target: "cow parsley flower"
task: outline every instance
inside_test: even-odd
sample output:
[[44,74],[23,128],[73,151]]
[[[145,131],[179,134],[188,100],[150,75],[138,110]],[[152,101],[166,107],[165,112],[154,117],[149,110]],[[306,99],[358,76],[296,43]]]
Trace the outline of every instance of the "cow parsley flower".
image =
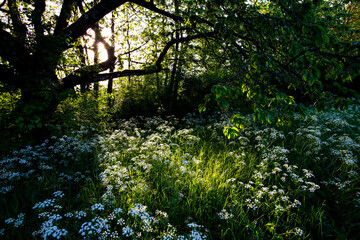
[[5,186],[1,187],[0,192],[0,194],[4,194],[11,191],[13,188],[14,190],[14,186],[10,185],[9,186]]
[[40,235],[44,238],[42,239],[46,239],[50,236],[56,239],[60,239],[62,236],[66,236],[68,232],[66,229],[59,229],[58,226],[54,225],[54,220],[52,219],[48,220],[43,223],[42,224],[39,231],[37,231],[33,232],[33,236]]
[[161,210],[157,210],[156,209],[155,214],[161,217],[162,218],[168,218],[168,214],[165,212],[159,211]]
[[61,191],[57,191],[53,193],[53,196],[56,198],[62,198],[66,195]]
[[122,230],[122,234],[127,237],[129,237],[133,235],[134,233],[133,229],[132,229],[128,226],[124,227]]
[[54,206],[55,200],[56,199],[47,199],[43,201],[35,204],[36,205],[32,208],[35,209],[42,209],[47,207],[51,207]]
[[294,234],[298,236],[302,236],[303,234],[303,230],[302,230],[299,228],[295,228],[294,230]]
[[120,208],[115,208],[117,209],[114,209],[112,213],[116,215],[116,214],[121,213],[124,211]]
[[202,240],[207,238],[205,235],[193,229],[192,231],[191,229],[190,236],[189,234],[190,239],[195,240]]
[[124,225],[125,225],[125,220],[123,218],[119,218],[121,219],[118,219],[117,224],[121,226]]
[[95,235],[99,235],[103,232],[109,229],[109,227],[108,220],[100,217],[95,217],[95,218],[90,221],[92,222],[86,222],[82,224],[80,230],[79,229],[79,234],[85,238],[87,238],[88,234],[90,236]]
[[75,218],[80,219],[87,216],[86,212],[82,211],[76,211],[75,214]]
[[225,209],[221,210],[218,214],[218,216],[221,218],[219,219],[226,220],[233,218],[235,216],[231,213],[229,213],[225,210],[227,209]]
[[196,229],[197,228],[203,228],[204,226],[203,225],[199,225],[193,222],[194,223],[189,223],[186,225],[190,228]]
[[91,206],[91,210],[93,211],[97,210],[102,211],[106,208],[105,207],[103,204],[99,203],[98,203],[96,204],[95,204]]

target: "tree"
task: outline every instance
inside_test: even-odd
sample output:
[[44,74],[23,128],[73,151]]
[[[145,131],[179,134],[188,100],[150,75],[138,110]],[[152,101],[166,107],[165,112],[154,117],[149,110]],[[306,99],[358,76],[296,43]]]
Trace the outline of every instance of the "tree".
[[[29,129],[39,128],[48,121],[60,101],[66,97],[68,91],[73,89],[76,85],[94,83],[114,77],[151,74],[162,70],[161,62],[169,49],[175,42],[170,42],[159,55],[153,67],[136,70],[127,70],[105,74],[98,74],[114,66],[116,59],[113,48],[107,44],[108,59],[100,63],[77,68],[74,72],[65,72],[66,75],[58,76],[59,66],[62,60],[64,52],[77,46],[81,37],[87,34],[87,30],[96,26],[97,22],[115,9],[127,2],[132,2],[155,13],[163,15],[176,21],[182,21],[182,18],[159,8],[152,2],[147,2],[142,0],[130,1],[114,1],[104,0],[97,3],[67,0],[62,3],[59,15],[54,12],[46,12],[46,2],[42,0],[37,0],[33,2],[8,0],[1,4],[2,19],[1,23],[0,38],[1,73],[2,77],[1,81],[7,85],[21,90],[21,97],[16,110],[21,116],[17,118],[19,124]],[[200,36],[193,36],[188,38],[196,38]],[[180,39],[184,41],[189,39]]]
[[[219,43],[227,54],[228,68],[232,75],[222,84],[213,88],[213,94],[222,109],[228,109],[231,102],[241,97],[253,106],[254,118],[264,122],[284,121],[286,115],[301,107],[301,102],[310,102],[319,106],[326,101],[337,101],[338,97],[351,94],[358,95],[346,87],[346,83],[354,80],[359,74],[359,43],[342,37],[343,32],[338,29],[343,28],[342,16],[346,13],[347,9],[327,1],[285,1],[281,0],[265,1],[253,1],[252,6],[230,0],[210,2],[206,5],[208,20],[214,23],[214,29],[218,31],[223,41]],[[239,116],[234,116],[233,121],[239,128],[243,119]],[[336,15],[331,19],[330,14]],[[205,105],[200,108],[205,110]],[[233,131],[239,131],[235,127]]]
[[[217,65],[216,69],[224,69],[229,77],[220,85],[213,88],[215,97],[222,109],[227,109],[231,101],[244,97],[253,105],[257,118],[270,120],[266,111],[292,111],[296,100],[306,98],[318,101],[338,92],[338,85],[342,86],[345,81],[350,81],[358,74],[359,52],[359,42],[341,39],[337,19],[327,18],[326,9],[332,12],[335,7],[328,1],[309,1],[281,0],[261,1],[229,0],[175,0],[176,5],[169,1],[119,0],[82,1],[66,0],[62,2],[39,0],[29,1],[5,0],[1,5],[0,58],[1,81],[8,86],[21,90],[21,98],[16,109],[18,124],[27,129],[38,129],[48,122],[60,101],[77,85],[85,86],[91,83],[127,76],[139,76],[157,73],[167,68],[166,56],[174,46],[176,55],[179,44],[194,41],[203,47],[185,56],[196,55],[201,61],[191,61],[200,69],[203,62],[203,70],[215,68],[210,65]],[[118,59],[114,50],[114,46],[102,38],[98,38],[106,48],[108,59],[102,62],[85,65],[78,52],[82,43],[81,38],[87,35],[87,31],[100,23],[109,14],[125,4],[137,6],[151,16],[161,16],[162,21],[150,17],[151,41],[155,50],[148,54],[151,61],[139,68],[133,69],[121,69],[107,73],[102,72],[114,68]],[[68,55],[73,54],[79,61],[74,66],[69,67]],[[155,24],[162,22],[163,33],[157,33]],[[59,5],[58,11],[49,8]],[[176,56],[173,67],[179,63]],[[173,81],[170,85],[177,90]]]

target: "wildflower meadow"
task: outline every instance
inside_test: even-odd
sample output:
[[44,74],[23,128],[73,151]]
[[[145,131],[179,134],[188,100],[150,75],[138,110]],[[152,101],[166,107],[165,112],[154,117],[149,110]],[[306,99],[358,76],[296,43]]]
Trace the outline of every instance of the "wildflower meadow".
[[173,117],[139,117],[118,121],[112,128],[100,134],[90,127],[85,127],[67,136],[53,137],[36,146],[28,146],[0,159],[0,239],[175,239],[183,240],[218,239],[360,239],[360,188],[359,167],[360,145],[360,103],[355,103],[344,110],[330,108],[320,113],[309,107],[305,116],[293,114],[290,125],[279,126],[254,122],[250,114],[245,118],[244,129],[234,138],[228,139],[223,133],[224,127],[229,125],[229,119],[221,113],[189,114],[180,119]]

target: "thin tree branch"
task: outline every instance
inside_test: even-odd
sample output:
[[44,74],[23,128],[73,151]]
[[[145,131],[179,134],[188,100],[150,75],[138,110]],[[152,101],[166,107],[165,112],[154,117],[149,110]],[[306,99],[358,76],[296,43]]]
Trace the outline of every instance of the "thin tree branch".
[[163,49],[155,63],[155,65],[144,69],[132,70],[126,70],[117,72],[109,73],[99,73],[110,68],[116,59],[109,59],[105,62],[95,65],[82,68],[77,70],[72,74],[66,77],[62,80],[64,89],[72,88],[77,85],[85,83],[90,83],[102,81],[110,79],[122,77],[127,76],[137,76],[153,74],[167,69],[162,68],[161,64],[165,56],[169,50],[174,44],[179,43],[187,42],[196,39],[204,37],[211,37],[215,36],[216,32],[210,32],[205,34],[199,34],[182,38],[170,40]]
[[163,69],[149,68],[147,69],[141,69],[129,70],[125,70],[117,72],[109,73],[101,73],[96,76],[95,81],[97,82],[107,80],[111,78],[113,78],[111,79],[123,77],[130,76],[138,76],[147,75],[159,72],[165,70],[169,70],[167,69]]
[[189,36],[177,39],[173,39],[169,41],[163,49],[163,50],[160,54],[155,64],[156,67],[160,69],[161,67],[161,63],[163,60],[168,51],[174,44],[179,43],[188,42],[192,40],[207,37],[212,37],[216,35],[218,33],[216,32],[208,32],[210,33],[199,34],[191,36]]
[[126,55],[130,53],[134,52],[140,49],[147,44],[150,40],[147,40],[145,43],[136,48],[124,53],[118,54],[121,55]]

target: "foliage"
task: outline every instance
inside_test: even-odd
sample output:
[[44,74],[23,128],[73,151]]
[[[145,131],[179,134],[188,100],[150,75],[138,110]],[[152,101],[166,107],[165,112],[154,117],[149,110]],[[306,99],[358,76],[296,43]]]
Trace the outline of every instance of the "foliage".
[[[175,109],[172,113],[179,116],[183,116],[190,112],[198,108],[203,101],[206,95],[210,92],[212,87],[217,84],[223,81],[225,74],[220,71],[214,72],[209,71],[202,74],[183,73],[179,74],[178,78],[180,78],[180,85],[178,91],[179,91],[176,102]],[[211,101],[207,103],[207,107],[210,112],[219,110],[216,105],[216,101]],[[233,104],[237,107],[239,105]]]
[[110,122],[113,112],[108,106],[108,102],[109,96],[104,88],[100,88],[100,92],[96,95],[92,92],[88,92],[82,93],[78,90],[70,97],[65,100],[61,103],[59,105],[54,118],[49,124],[49,128],[52,132],[52,135],[60,136],[81,129],[79,128],[84,126],[95,129],[99,132],[102,132],[106,129],[108,129],[111,123]]
[[126,84],[127,80],[125,80],[119,85],[120,87],[114,95],[115,99],[115,104],[113,108],[114,114],[114,119],[123,118],[128,118],[134,117],[138,115],[147,116],[151,116],[156,115],[162,112],[163,105],[162,107],[161,97],[164,91],[164,88],[156,85],[157,78],[152,76],[146,76],[142,77],[132,78],[131,84],[127,83]]
[[1,92],[0,99],[0,114],[1,118],[5,117],[5,116],[13,111],[15,107],[16,102],[20,99],[20,92],[18,91],[9,91],[2,85],[0,85]]
[[[227,58],[219,56],[225,63],[226,68],[234,76],[226,79],[224,83],[212,89],[212,96],[223,110],[227,110],[234,101],[246,101],[252,106],[254,113],[254,118],[264,122],[287,122],[287,116],[293,112],[301,110],[303,104],[315,104],[320,110],[324,103],[335,101],[340,97],[352,95],[358,97],[358,93],[352,90],[356,87],[355,79],[359,74],[359,52],[358,43],[352,39],[344,39],[348,30],[356,31],[356,27],[351,24],[345,25],[341,16],[350,16],[343,4],[333,4],[327,1],[319,1],[315,2],[307,1],[257,1],[252,5],[237,5],[231,8],[233,1],[225,1],[220,3],[206,5],[213,11],[207,11],[206,15],[210,21],[217,22],[214,26],[219,32],[222,40],[218,42]],[[275,116],[274,120],[269,118]]]
[[[8,239],[118,239],[323,239],[358,239],[359,213],[359,125],[360,113],[358,100],[342,98],[352,96],[359,97],[357,82],[359,78],[359,7],[356,1],[269,0],[265,1],[227,0],[83,1],[29,1],[7,0],[0,4],[0,105],[2,151],[17,147],[25,142],[39,142],[2,156],[0,167],[0,235]],[[180,120],[174,117],[146,117],[166,110],[179,114],[193,109],[205,95],[204,103],[199,106],[200,115],[191,114]],[[109,95],[104,89],[89,91],[90,84],[120,78],[120,82]],[[215,101],[221,111],[212,111]],[[348,107],[342,113],[337,106]],[[140,114],[146,116],[122,120]],[[106,29],[111,31],[111,36],[106,36]],[[309,103],[316,108],[306,108]],[[250,106],[252,113],[246,111]]]
[[40,239],[147,239],[151,238],[170,239],[327,239],[331,238],[352,239],[360,238],[356,227],[359,223],[359,149],[360,140],[358,132],[360,111],[358,102],[343,112],[332,107],[319,114],[312,108],[306,109],[307,117],[303,119],[296,114],[291,117],[292,127],[281,128],[254,122],[251,115],[244,115],[243,121],[244,129],[237,137],[229,140],[224,137],[222,130],[230,119],[215,115],[204,115],[190,114],[182,120],[174,118],[142,117],[119,121],[116,130],[96,136],[92,129],[85,127],[69,136],[52,138],[37,146],[29,146],[1,159],[1,203],[4,207],[0,209],[0,234],[9,239],[29,238],[33,236]]
[[4,152],[8,152],[13,150],[21,146],[13,146],[12,141],[14,137],[14,133],[13,133],[15,125],[14,120],[11,115],[15,108],[16,102],[18,102],[20,98],[20,91],[12,91],[3,87],[5,86],[0,85],[0,127],[2,130],[0,134],[0,156]]
[[[21,90],[21,99],[16,103],[17,125],[25,132],[38,137],[40,128],[46,128],[58,106],[76,86],[81,85],[84,91],[89,84],[105,80],[126,77],[131,81],[133,76],[154,75],[167,70],[170,74],[169,78],[162,78],[150,87],[159,91],[158,98],[163,98],[162,103],[166,110],[173,111],[180,98],[181,87],[188,76],[195,77],[214,72],[227,73],[220,86],[214,87],[212,92],[220,107],[227,111],[234,102],[246,102],[253,107],[256,118],[262,121],[286,121],[286,116],[301,108],[301,103],[315,103],[319,106],[325,101],[333,100],[340,96],[357,96],[355,79],[359,76],[359,45],[356,35],[358,31],[358,4],[352,1],[289,1],[281,0],[259,1],[216,1],[200,0],[146,1],[142,0],[120,1],[65,1],[60,4],[56,1],[26,2],[13,0],[2,3],[0,14],[0,69],[2,76],[1,84]],[[278,116],[273,119],[268,118],[276,112]]]

